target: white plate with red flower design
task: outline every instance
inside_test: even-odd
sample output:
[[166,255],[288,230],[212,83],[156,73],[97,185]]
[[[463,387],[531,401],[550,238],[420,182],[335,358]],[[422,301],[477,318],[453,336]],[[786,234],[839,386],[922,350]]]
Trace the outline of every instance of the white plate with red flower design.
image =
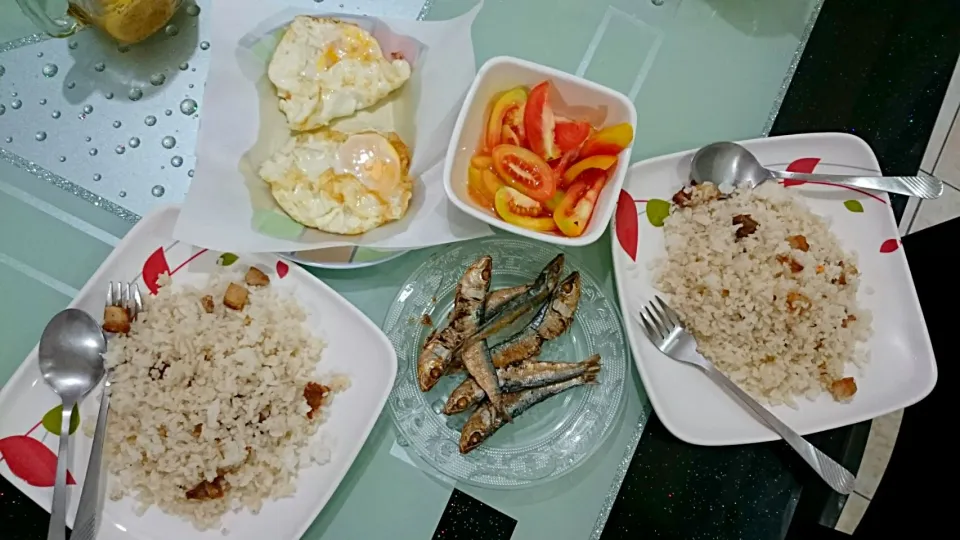
[[[224,515],[222,527],[235,539],[299,539],[335,491],[369,435],[392,389],[397,369],[396,353],[387,338],[372,321],[328,286],[298,266],[290,265],[270,254],[251,255],[214,252],[174,241],[171,234],[179,212],[179,207],[162,207],[143,219],[124,238],[69,305],[101,319],[106,288],[110,281],[136,281],[144,292],[156,290],[157,276],[166,271],[174,282],[202,286],[210,274],[228,265],[255,266],[266,271],[277,291],[297,300],[308,315],[305,325],[326,343],[317,373],[347,374],[352,385],[332,402],[327,420],[316,435],[334,443],[330,462],[300,470],[295,495],[265,504],[257,516],[245,510]],[[50,509],[59,427],[56,396],[44,383],[37,368],[37,351],[35,347],[0,393],[0,474],[45,509]],[[188,521],[151,507],[142,517],[134,514],[134,502],[130,497],[115,501],[106,500],[97,538],[101,540],[223,538],[221,528],[199,532]],[[72,458],[69,465],[71,489],[67,523],[72,526],[90,453],[91,440],[80,428],[74,436]],[[94,390],[80,405],[81,423],[96,417],[100,391]]]
[[[861,275],[858,303],[873,314],[873,334],[868,342],[870,361],[861,371],[848,362],[848,375],[855,375],[859,388],[853,400],[841,404],[825,394],[814,401],[799,398],[797,410],[784,405],[768,407],[800,434],[818,432],[870,419],[915,403],[933,390],[938,370],[907,262],[900,247],[899,234],[887,195],[824,184],[793,182],[787,184],[815,214],[825,217],[845,250],[857,253]],[[774,440],[778,436],[750,414],[698,370],[667,358],[648,341],[637,321],[637,311],[657,293],[651,282],[651,265],[664,256],[662,223],[670,207],[669,199],[688,181],[693,150],[643,161],[630,167],[611,227],[617,240],[611,243],[620,305],[637,367],[656,413],[677,438],[699,445],[732,445]],[[870,147],[857,137],[845,134],[811,134],[751,140],[741,143],[754,153],[762,164],[773,169],[832,174],[880,174],[878,162]]]

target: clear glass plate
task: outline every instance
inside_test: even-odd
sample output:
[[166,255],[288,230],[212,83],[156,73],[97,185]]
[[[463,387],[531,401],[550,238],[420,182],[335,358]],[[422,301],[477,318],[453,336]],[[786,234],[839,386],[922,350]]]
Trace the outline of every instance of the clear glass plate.
[[[484,254],[493,256],[492,289],[529,283],[560,250],[554,246],[515,237],[496,237],[466,242],[430,258],[407,279],[389,310],[383,326],[398,355],[398,376],[388,404],[405,447],[442,473],[462,482],[486,488],[507,489],[526,487],[558,478],[574,470],[601,446],[616,420],[622,400],[628,366],[625,339],[617,306],[612,298],[604,294],[598,281],[567,253],[564,276],[577,269],[582,275],[582,292],[573,325],[565,334],[544,344],[540,359],[569,362],[581,361],[596,353],[600,354],[602,367],[597,384],[574,388],[538,404],[501,429],[468,455],[458,453],[459,432],[471,411],[449,417],[440,412],[451,391],[463,380],[464,375],[446,376],[429,392],[421,393],[416,380],[417,357],[432,326],[424,323],[443,324],[452,307],[456,284],[466,267]],[[515,326],[490,339],[492,344],[513,333]]]

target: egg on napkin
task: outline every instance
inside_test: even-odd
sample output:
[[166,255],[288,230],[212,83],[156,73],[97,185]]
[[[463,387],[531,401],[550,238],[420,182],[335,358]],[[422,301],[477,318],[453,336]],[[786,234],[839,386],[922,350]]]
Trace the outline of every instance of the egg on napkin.
[[353,235],[363,233],[390,221],[400,219],[408,209],[414,182],[408,177],[410,158],[409,149],[395,133],[382,134],[372,131],[350,134],[327,129],[320,129],[312,132],[297,134],[260,166],[260,175],[269,185],[274,199],[290,217],[303,225],[331,233]]
[[400,87],[410,78],[411,68],[409,63],[401,57],[386,59],[377,40],[367,31],[353,24],[323,17],[296,16],[287,28],[274,53],[268,67],[268,77],[276,88],[280,101],[280,107],[291,130],[306,131],[327,125],[333,119],[348,116],[359,110],[372,106]]

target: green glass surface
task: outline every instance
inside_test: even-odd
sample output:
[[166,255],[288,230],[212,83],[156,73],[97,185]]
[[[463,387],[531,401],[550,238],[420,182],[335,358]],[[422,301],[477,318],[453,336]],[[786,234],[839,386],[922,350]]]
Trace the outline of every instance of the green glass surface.
[[[581,75],[624,92],[634,100],[639,113],[634,155],[637,160],[718,140],[761,136],[817,0],[487,0],[473,30],[477,64],[495,55],[520,56]],[[35,343],[47,319],[66,304],[132,224],[4,161],[0,161],[0,320],[0,383],[6,381]],[[310,540],[353,538],[430,538],[454,484],[425,470],[397,444],[389,414],[384,413],[339,489],[305,536]],[[621,418],[622,426],[582,468],[554,483],[530,490],[503,492],[456,486],[518,520],[513,538],[590,538],[624,459],[631,455],[638,420],[650,407],[634,371]],[[380,324],[399,284],[435,250],[429,249],[412,252],[380,266],[347,271],[309,269]],[[568,250],[601,279],[606,294],[614,294],[608,233],[593,246]],[[0,5],[0,43],[36,32],[10,1]],[[464,13],[474,2],[455,0],[435,0],[424,6],[425,19],[438,20]]]

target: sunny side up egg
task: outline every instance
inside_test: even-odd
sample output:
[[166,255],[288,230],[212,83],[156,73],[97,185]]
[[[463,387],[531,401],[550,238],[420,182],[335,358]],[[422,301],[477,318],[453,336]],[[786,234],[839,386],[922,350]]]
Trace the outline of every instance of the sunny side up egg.
[[261,166],[260,175],[267,182],[276,201],[291,218],[309,227],[336,234],[360,234],[402,217],[408,208],[413,186],[409,175],[409,150],[395,133],[383,134],[372,132],[348,134],[326,129],[296,135]]
[[304,131],[327,125],[333,119],[348,116],[361,109],[372,106],[400,87],[411,77],[411,66],[403,58],[386,59],[376,39],[366,31],[356,25],[322,17],[297,16],[287,28],[268,65],[268,77],[275,86],[280,100],[280,107],[291,130]]

